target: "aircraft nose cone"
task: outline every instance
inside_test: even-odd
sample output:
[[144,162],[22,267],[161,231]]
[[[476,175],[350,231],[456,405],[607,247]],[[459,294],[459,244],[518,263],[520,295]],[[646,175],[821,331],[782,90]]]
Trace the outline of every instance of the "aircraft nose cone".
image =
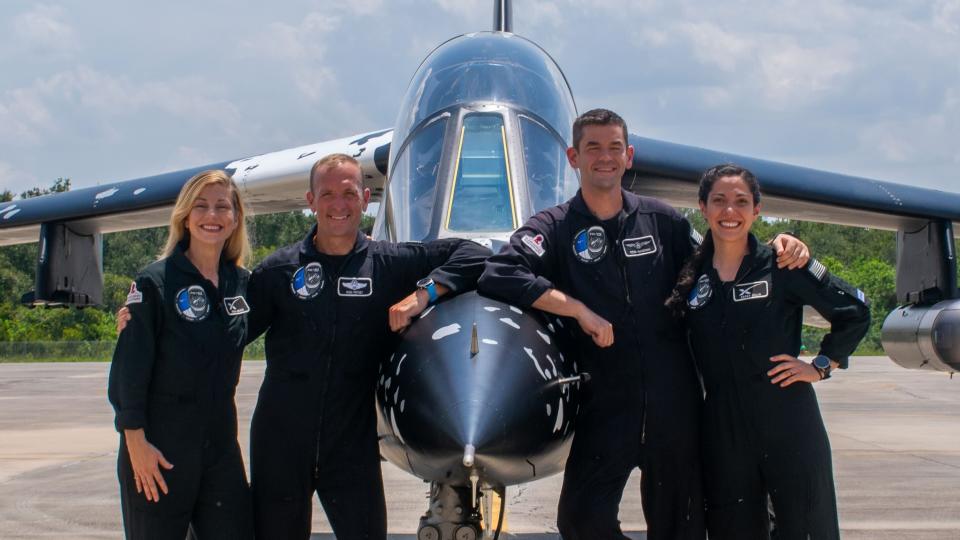
[[404,336],[402,344],[382,368],[378,396],[379,415],[398,447],[402,447],[404,455],[383,451],[388,458],[406,463],[419,476],[432,479],[468,478],[470,467],[485,470],[490,478],[527,480],[558,467],[556,451],[570,437],[577,404],[577,385],[560,383],[560,378],[574,374],[572,363],[564,360],[546,327],[537,316],[469,292],[444,302],[422,315]]

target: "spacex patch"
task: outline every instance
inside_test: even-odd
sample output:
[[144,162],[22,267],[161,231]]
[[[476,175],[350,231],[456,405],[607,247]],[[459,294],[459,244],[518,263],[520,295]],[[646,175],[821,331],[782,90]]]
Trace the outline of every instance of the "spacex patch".
[[733,300],[737,302],[767,298],[769,295],[769,283],[766,281],[759,281],[750,283],[738,284],[733,287]]
[[224,298],[224,305],[227,315],[234,316],[241,315],[249,312],[250,310],[249,306],[243,296],[237,296],[235,297],[230,297]]

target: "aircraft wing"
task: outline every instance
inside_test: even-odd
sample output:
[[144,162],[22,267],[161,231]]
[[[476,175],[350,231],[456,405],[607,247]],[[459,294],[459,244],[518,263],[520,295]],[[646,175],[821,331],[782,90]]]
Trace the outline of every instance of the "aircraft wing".
[[954,236],[960,234],[960,194],[834,173],[650,139],[630,134],[630,142],[636,150],[632,166],[623,179],[623,186],[637,193],[657,197],[677,207],[696,207],[699,176],[706,168],[723,163],[734,163],[750,170],[758,177],[763,195],[763,213],[770,216],[891,230],[916,230],[931,220],[941,220],[953,223]]
[[371,189],[375,201],[383,195],[392,130],[381,130],[339,139],[142,178],[103,184],[99,186],[0,204],[0,246],[34,242],[39,240],[41,223],[60,222],[82,230],[106,233],[165,225],[168,221],[170,209],[184,183],[197,172],[209,169],[224,169],[231,173],[236,183],[242,189],[252,213],[267,213],[303,208],[306,204],[304,198],[310,169],[316,160],[326,154],[337,152],[353,156],[361,163],[366,186]]

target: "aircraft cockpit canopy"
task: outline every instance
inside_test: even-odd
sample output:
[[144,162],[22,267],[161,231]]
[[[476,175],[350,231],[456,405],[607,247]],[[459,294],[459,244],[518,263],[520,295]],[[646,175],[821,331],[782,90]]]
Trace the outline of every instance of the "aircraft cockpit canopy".
[[[376,236],[400,240],[422,240],[450,236],[504,239],[534,212],[570,198],[579,186],[577,174],[568,166],[565,153],[576,111],[566,80],[552,59],[534,43],[509,33],[480,33],[457,37],[440,46],[424,61],[411,83],[394,132],[387,194]],[[477,56],[477,45],[486,52]]]

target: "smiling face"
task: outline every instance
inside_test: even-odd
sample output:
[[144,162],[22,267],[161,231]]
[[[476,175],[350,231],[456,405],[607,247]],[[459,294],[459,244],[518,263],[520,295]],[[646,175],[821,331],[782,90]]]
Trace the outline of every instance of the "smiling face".
[[722,176],[715,181],[705,201],[700,201],[700,209],[708,223],[715,242],[740,242],[744,241],[753,223],[759,215],[760,205],[755,203],[753,195],[749,186],[740,176]]
[[604,124],[600,125],[585,125],[582,129],[582,135],[577,148],[568,148],[567,153],[570,165],[580,171],[581,185],[584,190],[605,191],[620,189],[621,179],[626,169],[632,162],[634,150],[624,139],[623,128],[616,124]]
[[187,216],[185,225],[190,235],[191,243],[196,242],[218,246],[220,249],[237,228],[238,222],[233,202],[233,193],[229,187],[221,184],[210,184],[203,188],[195,199]]
[[307,192],[306,197],[311,209],[315,214],[317,222],[317,236],[326,239],[339,238],[352,241],[357,234],[363,213],[366,209],[370,196],[370,191],[362,187],[361,172],[357,166],[351,163],[342,163],[319,169],[316,173],[312,192]]

